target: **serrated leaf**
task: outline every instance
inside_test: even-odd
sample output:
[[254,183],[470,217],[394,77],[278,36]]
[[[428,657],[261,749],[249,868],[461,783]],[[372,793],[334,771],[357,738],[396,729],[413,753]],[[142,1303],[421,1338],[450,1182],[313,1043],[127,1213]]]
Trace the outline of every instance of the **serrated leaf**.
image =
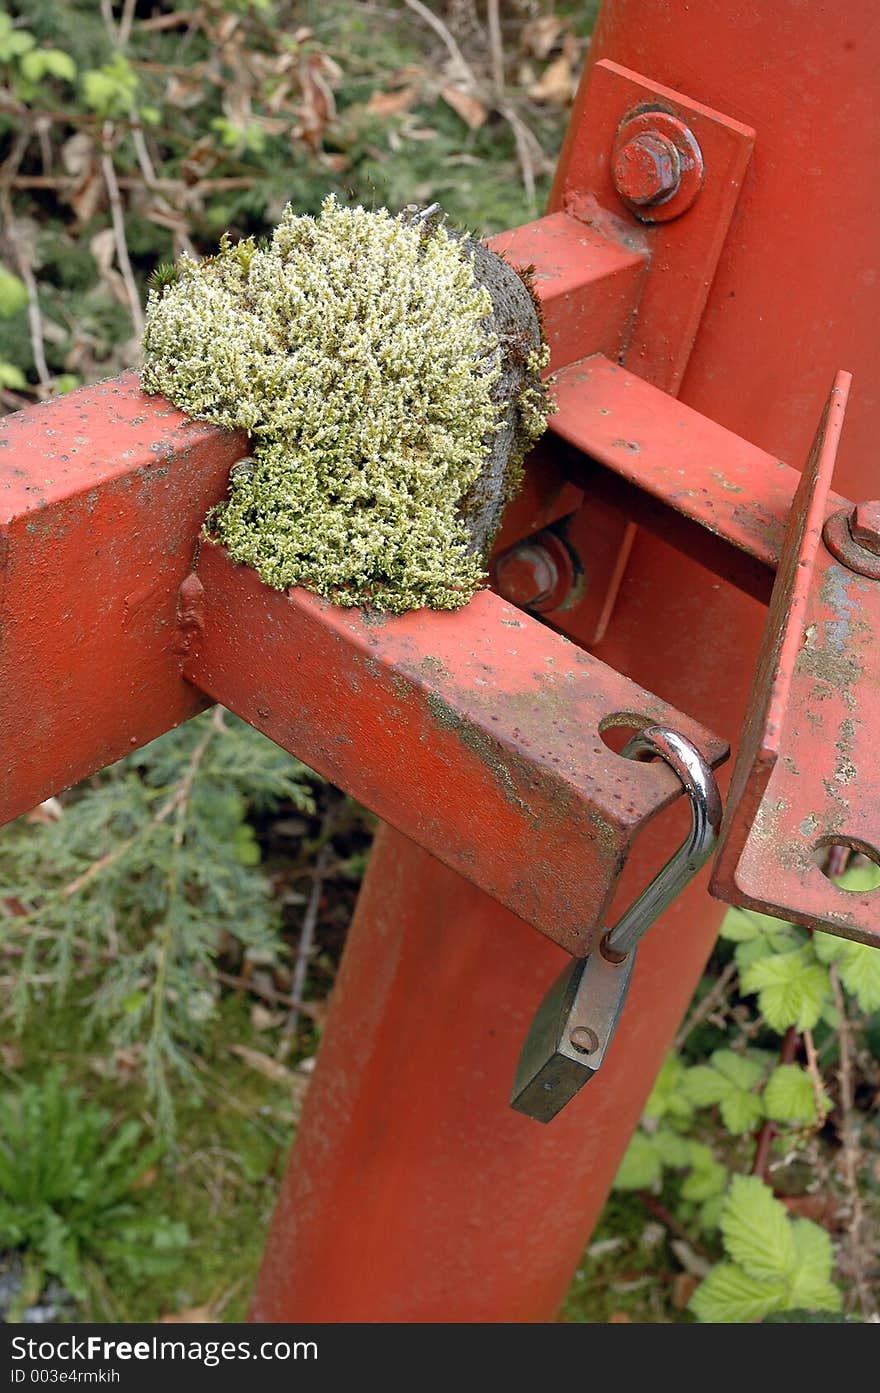
[[817,958],[825,964],[830,964],[842,955],[845,947],[845,940],[838,936],[821,931],[816,931],[813,936],[812,946]]
[[662,1173],[662,1163],[654,1139],[639,1129],[634,1133],[614,1180],[613,1188],[619,1190],[638,1190],[648,1188],[658,1180]]
[[[771,1074],[763,1094],[764,1108],[768,1117],[778,1122],[812,1125],[817,1121],[816,1099],[812,1080],[806,1070],[795,1064],[779,1065]],[[830,1105],[826,1102],[825,1112]]]
[[687,1070],[682,1081],[682,1089],[691,1102],[698,1106],[707,1106],[720,1102],[730,1088],[730,1082],[708,1065],[697,1065]]
[[757,1280],[781,1280],[793,1275],[797,1260],[793,1231],[784,1206],[757,1176],[734,1176],[723,1208],[721,1224],[726,1250],[732,1259]]
[[714,1267],[695,1292],[688,1306],[700,1322],[717,1323],[744,1323],[758,1321],[771,1312],[783,1308],[785,1288],[781,1281],[757,1281],[735,1263],[722,1263]]
[[690,1163],[690,1144],[688,1140],[667,1128],[661,1128],[654,1135],[653,1140],[655,1149],[663,1165],[681,1169]]
[[877,948],[844,940],[842,954],[839,960],[838,969],[841,982],[848,993],[854,996],[861,1010],[869,1014],[880,1009],[880,953]]
[[667,1115],[686,1119],[692,1115],[693,1109],[689,1100],[681,1087],[682,1078],[685,1072],[685,1067],[675,1054],[669,1054],[665,1059],[645,1107],[643,1116],[650,1119],[654,1118],[659,1119]]
[[724,1200],[724,1195],[719,1193],[709,1197],[701,1204],[698,1213],[698,1223],[702,1232],[713,1233],[719,1229]]
[[725,1078],[742,1090],[750,1091],[760,1079],[764,1071],[764,1066],[753,1059],[726,1049],[720,1049],[713,1052],[710,1059],[711,1066]]
[[757,920],[758,916],[746,910],[731,908],[726,914],[722,922],[720,930],[720,937],[735,942],[748,942],[758,937],[760,930]]
[[710,1148],[700,1143],[690,1143],[690,1161],[693,1168],[682,1184],[681,1194],[684,1199],[700,1202],[721,1195],[727,1183],[728,1175],[726,1169],[715,1157]]
[[805,1219],[798,1219],[792,1225],[797,1264],[790,1287],[788,1306],[793,1309],[802,1308],[809,1310],[839,1310],[842,1304],[841,1295],[831,1280],[834,1257],[831,1239],[827,1232],[817,1224]]
[[727,1130],[734,1135],[743,1135],[749,1132],[763,1116],[762,1100],[756,1095],[731,1086],[730,1091],[721,1099],[720,1108],[722,1119]]
[[770,1026],[781,1034],[792,1024],[800,1031],[813,1028],[821,1017],[822,1011],[830,992],[830,984],[825,967],[816,962],[808,948],[796,952],[770,956],[751,964],[741,976],[741,986],[745,992],[758,994],[759,1008]]

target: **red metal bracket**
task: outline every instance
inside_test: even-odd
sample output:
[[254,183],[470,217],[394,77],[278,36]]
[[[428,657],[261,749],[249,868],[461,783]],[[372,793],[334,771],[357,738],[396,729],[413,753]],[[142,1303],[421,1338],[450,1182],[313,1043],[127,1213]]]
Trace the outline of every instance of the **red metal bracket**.
[[[680,385],[751,156],[755,138],[755,130],[680,93],[606,59],[594,65],[589,80],[579,94],[560,161],[553,197],[554,206],[563,208],[573,216],[603,226],[609,213],[624,219],[634,229],[641,229],[651,258],[629,340],[621,360],[645,379],[673,394]],[[618,130],[632,116],[653,109],[674,116],[688,128],[701,148],[704,169],[701,193],[680,217],[646,228],[616,192],[612,174],[613,151]]]
[[842,566],[826,548],[821,535],[829,511],[830,488],[850,384],[849,374],[838,374],[791,510],[791,523],[781,558],[730,795],[721,850],[711,886],[717,897],[880,947],[880,894],[846,892],[827,877],[818,864],[827,848],[838,844],[857,849],[880,863],[880,814],[877,807],[880,760],[876,735],[877,694],[880,690],[880,584]]

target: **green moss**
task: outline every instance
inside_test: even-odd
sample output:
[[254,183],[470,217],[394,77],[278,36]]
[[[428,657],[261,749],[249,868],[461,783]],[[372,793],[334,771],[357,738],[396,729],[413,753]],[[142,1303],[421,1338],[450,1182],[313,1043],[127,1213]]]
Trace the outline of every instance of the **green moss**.
[[218,255],[201,263],[179,261],[176,279],[151,291],[145,340],[144,388],[164,394],[190,415],[251,434],[253,463],[231,477],[229,499],[214,510],[208,526],[236,560],[252,565],[272,587],[304,586],[342,605],[365,605],[397,612],[420,607],[457,608],[480,586],[489,535],[470,517],[481,474],[491,472],[499,499],[506,493],[510,473],[497,465],[498,443],[511,435],[511,462],[544,428],[548,407],[537,372],[543,360],[536,318],[519,349],[519,368],[513,374],[492,291],[476,269],[490,253],[434,222],[341,206],[330,197],[316,219],[286,211],[268,246],[223,240]]

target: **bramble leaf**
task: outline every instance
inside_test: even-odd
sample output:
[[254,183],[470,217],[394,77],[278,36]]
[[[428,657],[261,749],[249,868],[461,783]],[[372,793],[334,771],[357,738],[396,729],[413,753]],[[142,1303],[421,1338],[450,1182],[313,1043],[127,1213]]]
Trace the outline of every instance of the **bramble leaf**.
[[756,1176],[734,1176],[723,1211],[721,1225],[727,1253],[751,1276],[759,1280],[784,1279],[794,1272],[797,1261],[797,1254],[792,1227],[783,1204],[773,1196],[772,1191]]
[[766,957],[750,964],[741,976],[741,986],[745,992],[758,994],[759,1008],[770,1026],[780,1033],[793,1025],[800,1031],[813,1028],[821,1017],[826,1001],[830,995],[830,984],[826,969],[814,959],[808,946],[799,951]]
[[637,1190],[649,1188],[659,1179],[662,1173],[662,1162],[654,1139],[641,1130],[637,1130],[633,1135],[613,1182],[613,1188],[619,1190]]
[[[816,1097],[812,1080],[806,1070],[795,1064],[779,1065],[771,1075],[763,1094],[764,1108],[767,1116],[775,1121],[811,1125],[817,1121]],[[824,1095],[824,1113],[830,1108],[830,1103]]]
[[822,1227],[806,1219],[798,1219],[792,1224],[797,1263],[789,1293],[789,1308],[794,1309],[802,1308],[810,1310],[839,1310],[842,1304],[840,1292],[836,1289],[831,1279],[833,1264],[833,1249],[830,1237]]
[[784,1309],[785,1286],[781,1281],[767,1282],[757,1281],[735,1263],[721,1263],[712,1269],[694,1293],[688,1307],[702,1323],[743,1323],[757,1321],[773,1311]]

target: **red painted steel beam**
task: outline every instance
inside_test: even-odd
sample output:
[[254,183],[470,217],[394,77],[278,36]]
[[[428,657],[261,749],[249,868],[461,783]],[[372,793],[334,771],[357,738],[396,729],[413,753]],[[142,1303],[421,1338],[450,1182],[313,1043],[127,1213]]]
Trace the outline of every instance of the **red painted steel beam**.
[[[558,410],[551,419],[551,431],[578,453],[568,456],[564,469],[587,495],[616,500],[631,517],[756,597],[768,600],[801,475],[798,470],[599,354],[570,365],[554,375],[554,394]],[[825,511],[836,512],[847,501],[829,490]],[[598,463],[623,482],[622,488],[594,468]]]
[[464,609],[453,613],[415,612],[393,618],[336,606],[298,589],[283,593],[266,588],[252,569],[233,565],[222,547],[203,543],[196,576],[186,579],[186,677],[197,687],[292,752],[576,956],[587,955],[606,914],[620,869],[641,826],[680,794],[680,785],[667,766],[626,761],[603,744],[600,731],[610,724],[669,723],[699,745],[714,764],[724,759],[727,747],[700,726],[490,592],[479,593]]
[[144,397],[135,374],[127,375],[5,417],[0,423],[0,703],[4,715],[0,750],[0,824],[193,715],[205,702],[180,676],[176,608],[179,585],[192,565],[195,542],[207,509],[224,495],[229,468],[246,450],[246,440],[188,420],[161,399]]
[[490,238],[487,245],[519,268],[533,267],[532,285],[540,301],[545,332],[551,351],[552,370],[583,357],[585,341],[602,346],[596,350],[615,358],[626,346],[648,265],[643,236],[608,216],[601,223],[603,231],[561,211]]

